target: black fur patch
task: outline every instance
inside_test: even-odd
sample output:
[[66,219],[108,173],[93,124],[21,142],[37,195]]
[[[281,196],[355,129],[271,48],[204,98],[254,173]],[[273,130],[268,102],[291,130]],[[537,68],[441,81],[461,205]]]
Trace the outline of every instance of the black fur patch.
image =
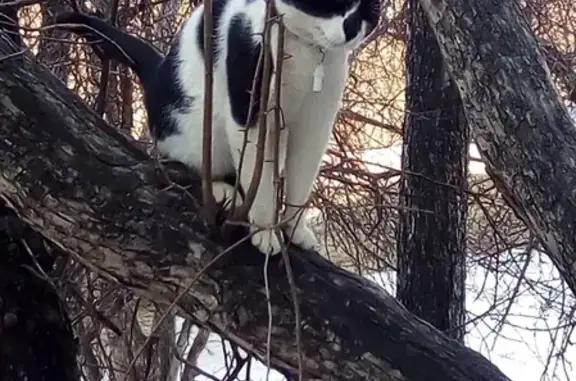
[[177,74],[178,63],[177,53],[179,49],[180,40],[179,35],[171,48],[169,54],[160,66],[157,73],[156,82],[153,91],[146,92],[146,107],[148,114],[149,126],[151,134],[155,139],[162,140],[176,133],[177,129],[175,123],[170,116],[171,110],[184,110],[191,107],[194,99],[185,95],[179,84]]
[[354,38],[357,34],[362,20],[368,22],[368,34],[374,29],[378,21],[381,10],[381,0],[287,0],[282,1],[312,16],[322,18],[328,18],[339,15],[342,16],[360,2],[358,12],[348,18],[348,24],[344,25],[347,40]]
[[329,18],[338,15],[342,16],[349,10],[358,4],[359,0],[316,0],[312,1],[308,0],[282,0],[283,2],[291,5],[299,10],[315,17],[324,18]]
[[[239,14],[232,19],[228,35],[228,54],[226,58],[226,67],[228,79],[228,87],[230,98],[230,103],[232,115],[237,124],[244,126],[253,126],[257,120],[260,104],[259,100],[260,98],[262,78],[262,70],[256,72],[258,61],[262,48],[261,44],[254,44],[252,27],[250,21],[246,19],[243,15]],[[251,94],[254,78],[256,83],[253,106],[251,112],[251,114],[249,109],[251,98]],[[266,58],[272,60],[271,55]],[[252,116],[248,119],[249,114]]]
[[374,30],[378,23],[380,17],[381,11],[381,0],[362,0],[359,10],[362,19],[368,23],[368,27],[366,33],[368,35]]
[[343,24],[343,28],[345,35],[346,41],[350,41],[356,37],[360,31],[362,24],[362,20],[361,9],[359,8],[358,10],[350,15],[344,20]]

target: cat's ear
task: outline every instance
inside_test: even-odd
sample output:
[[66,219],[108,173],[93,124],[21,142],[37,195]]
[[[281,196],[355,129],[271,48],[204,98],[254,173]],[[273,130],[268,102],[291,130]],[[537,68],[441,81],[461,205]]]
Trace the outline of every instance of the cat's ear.
[[363,20],[367,23],[366,37],[370,35],[374,31],[380,20],[381,12],[381,0],[361,0],[361,11]]

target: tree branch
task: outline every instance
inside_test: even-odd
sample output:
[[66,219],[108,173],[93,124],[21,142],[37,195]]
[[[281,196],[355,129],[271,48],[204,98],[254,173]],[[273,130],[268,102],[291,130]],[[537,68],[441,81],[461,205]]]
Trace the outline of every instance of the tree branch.
[[576,164],[576,130],[565,106],[561,104],[544,58],[540,51],[535,37],[520,8],[520,4],[513,0],[486,0],[473,2],[461,0],[421,0],[440,45],[449,73],[457,85],[473,135],[488,172],[507,201],[541,241],[552,261],[572,291],[576,295]]
[[[215,236],[200,217],[201,186],[199,176],[191,176],[193,198],[185,196],[178,188],[158,189],[158,167],[141,151],[105,123],[45,69],[26,55],[0,62],[0,194],[25,222],[78,260],[103,275],[158,302],[171,302],[224,247],[213,240]],[[314,252],[303,252],[292,247],[289,251],[301,308],[304,370],[309,380],[404,380],[415,381],[508,380],[499,370],[479,354],[462,346],[409,313],[387,293],[370,282],[338,268]],[[261,358],[266,350],[268,318],[263,276],[263,256],[248,243],[243,243],[210,267],[178,303],[179,310],[199,325],[214,331]],[[297,373],[298,360],[294,332],[294,316],[287,278],[281,260],[271,260],[268,273],[272,283],[270,293],[273,315],[271,342],[272,365],[284,372]],[[14,52],[5,35],[0,34],[0,56]]]

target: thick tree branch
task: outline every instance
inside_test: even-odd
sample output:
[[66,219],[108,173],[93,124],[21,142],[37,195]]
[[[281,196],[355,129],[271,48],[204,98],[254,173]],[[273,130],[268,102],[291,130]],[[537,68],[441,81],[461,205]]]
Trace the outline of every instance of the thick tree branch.
[[516,0],[482,0],[473,2],[462,0],[421,0],[439,43],[451,77],[455,80],[464,103],[467,118],[472,128],[472,133],[488,171],[499,189],[512,206],[539,238],[570,288],[576,295],[576,181],[576,130],[567,110],[561,103],[536,40]]
[[[159,302],[171,302],[223,248],[215,242],[200,215],[200,180],[194,176],[193,199],[177,189],[158,189],[157,166],[122,136],[108,126],[44,68],[23,55],[0,62],[0,194],[23,219],[47,238],[101,274]],[[338,268],[313,252],[303,252],[291,247],[290,254],[301,305],[304,366],[309,380],[404,380],[417,381],[508,380],[498,369],[477,353],[464,347],[409,313],[389,295],[372,283]],[[246,242],[215,263],[178,303],[179,310],[201,326],[211,329],[262,358],[268,333],[268,307],[263,283],[263,256]],[[268,270],[272,285],[270,292],[273,315],[271,338],[272,365],[285,372],[296,373],[298,363],[294,331],[294,317],[288,282],[280,260],[272,260]],[[0,34],[0,57],[13,52],[6,38]]]

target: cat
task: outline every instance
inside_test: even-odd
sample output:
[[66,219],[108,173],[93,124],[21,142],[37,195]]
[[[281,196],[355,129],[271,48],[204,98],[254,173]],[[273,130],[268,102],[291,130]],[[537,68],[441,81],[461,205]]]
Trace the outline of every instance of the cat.
[[[280,132],[279,167],[285,175],[284,190],[286,205],[282,230],[292,243],[304,249],[314,249],[318,240],[303,218],[296,218],[299,211],[307,202],[320,167],[340,106],[349,71],[349,56],[374,30],[379,20],[381,0],[272,0],[275,13],[281,16],[285,27],[284,52],[288,58],[283,61],[281,96],[283,127]],[[139,78],[144,90],[144,99],[151,133],[161,154],[200,171],[202,166],[202,134],[204,81],[204,5],[199,5],[184,23],[165,57],[150,44],[118,29],[96,17],[77,13],[67,13],[57,18],[57,24],[80,24],[64,26],[92,41],[102,38],[97,46],[101,54],[130,66]],[[214,67],[212,143],[212,173],[214,197],[217,202],[230,199],[235,187],[224,179],[236,176],[246,133],[248,140],[239,177],[241,188],[246,192],[251,180],[255,161],[258,123],[261,71],[257,71],[257,63],[261,50],[267,0],[213,0],[213,45]],[[264,254],[279,254],[282,249],[282,240],[271,227],[274,223],[274,204],[276,196],[273,180],[272,142],[269,131],[265,146],[265,160],[260,184],[253,205],[248,214],[252,232],[251,243]],[[276,57],[278,27],[271,28],[271,53],[269,58]],[[249,110],[253,80],[257,83],[252,110]],[[268,132],[275,118],[268,116]],[[274,99],[273,85],[269,99]]]

